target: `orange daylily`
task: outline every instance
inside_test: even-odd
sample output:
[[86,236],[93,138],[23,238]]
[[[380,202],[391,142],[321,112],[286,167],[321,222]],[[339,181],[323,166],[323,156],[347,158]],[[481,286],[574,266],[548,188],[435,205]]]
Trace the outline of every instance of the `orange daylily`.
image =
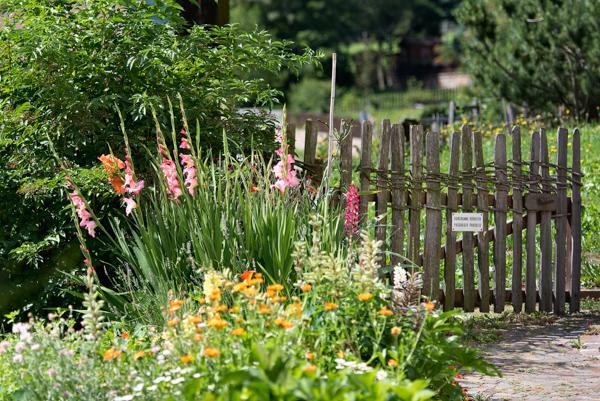
[[220,355],[220,351],[218,349],[210,347],[206,347],[208,348],[205,348],[202,354],[203,356],[210,357],[217,357]]
[[104,352],[103,357],[104,361],[110,361],[117,358],[122,355],[122,350],[119,350],[112,348]]
[[362,301],[367,301],[373,298],[373,294],[369,293],[362,293],[358,295],[357,298]]
[[183,363],[187,363],[191,362],[195,359],[193,355],[189,354],[183,355],[185,356],[180,357],[181,362]]
[[326,302],[324,305],[325,310],[330,311],[336,310],[338,307],[338,305],[334,303],[330,302]]

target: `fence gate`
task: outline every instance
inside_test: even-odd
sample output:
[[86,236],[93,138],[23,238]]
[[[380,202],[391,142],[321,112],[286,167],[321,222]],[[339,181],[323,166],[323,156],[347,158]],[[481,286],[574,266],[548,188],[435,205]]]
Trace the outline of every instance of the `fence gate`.
[[[365,222],[372,203],[376,217],[375,235],[390,255],[381,263],[395,266],[406,258],[423,268],[423,294],[442,303],[445,310],[458,306],[469,312],[478,307],[481,312],[489,312],[492,304],[495,312],[502,312],[509,302],[516,312],[537,310],[564,314],[566,301],[570,303],[570,312],[580,311],[581,232],[581,199],[580,134],[578,128],[573,131],[569,142],[569,133],[564,127],[557,130],[556,160],[550,162],[546,130],[533,132],[529,154],[521,155],[521,133],[518,125],[511,129],[511,149],[507,149],[507,134],[496,135],[493,160],[485,161],[482,134],[466,125],[447,137],[450,156],[449,165],[442,172],[440,159],[441,135],[436,132],[424,132],[422,126],[410,126],[406,136],[403,126],[384,119],[378,139],[378,160],[372,160],[373,126],[369,121],[360,125],[361,144],[360,159],[360,219]],[[304,166],[318,181],[323,163],[316,158],[318,128],[315,122],[307,119],[306,126]],[[340,142],[341,191],[345,192],[352,179],[352,135],[346,135]],[[462,288],[457,288],[457,273],[462,275]],[[567,165],[569,146],[571,150],[571,167]],[[289,126],[293,144],[295,129]],[[513,273],[507,281],[507,271]]]

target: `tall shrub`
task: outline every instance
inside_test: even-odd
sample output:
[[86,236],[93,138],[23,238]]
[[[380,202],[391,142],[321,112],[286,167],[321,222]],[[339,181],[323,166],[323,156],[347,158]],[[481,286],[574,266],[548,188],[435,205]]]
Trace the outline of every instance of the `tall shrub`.
[[464,47],[464,65],[483,89],[493,96],[503,98],[520,105],[526,105],[535,110],[557,113],[557,105],[566,108],[565,112],[580,118],[597,118],[600,111],[600,65],[597,61],[600,56],[600,39],[597,34],[600,9],[596,0],[465,0],[457,11],[457,19],[466,29],[463,41]]

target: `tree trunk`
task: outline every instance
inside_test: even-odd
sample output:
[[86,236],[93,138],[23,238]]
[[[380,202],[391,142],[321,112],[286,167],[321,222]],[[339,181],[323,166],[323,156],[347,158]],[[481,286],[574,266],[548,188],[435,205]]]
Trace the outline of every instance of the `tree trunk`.
[[204,25],[217,25],[221,26],[227,24],[229,21],[229,0],[201,0],[197,1],[191,0],[177,0],[179,4],[183,7],[182,16],[186,21],[187,25],[190,26],[197,24]]

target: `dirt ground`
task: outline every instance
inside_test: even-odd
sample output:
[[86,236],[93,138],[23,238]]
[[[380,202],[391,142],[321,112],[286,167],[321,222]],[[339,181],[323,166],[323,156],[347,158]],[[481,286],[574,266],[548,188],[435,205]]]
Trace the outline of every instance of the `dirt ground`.
[[495,364],[502,371],[503,377],[488,377],[475,374],[465,375],[461,383],[468,391],[473,400],[490,401],[518,400],[537,401],[600,401],[600,314],[587,314],[539,322],[512,322],[498,330],[498,337],[493,344],[480,345],[489,361]]

